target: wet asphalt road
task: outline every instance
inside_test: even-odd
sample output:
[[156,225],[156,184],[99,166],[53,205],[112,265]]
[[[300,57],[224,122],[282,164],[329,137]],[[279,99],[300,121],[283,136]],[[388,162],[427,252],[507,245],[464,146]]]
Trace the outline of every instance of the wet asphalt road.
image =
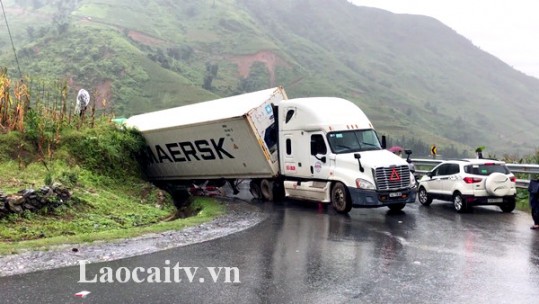
[[[530,231],[531,217],[524,212],[502,213],[495,207],[477,207],[470,214],[456,214],[450,204],[436,201],[429,207],[412,204],[407,206],[402,213],[392,214],[386,208],[372,209],[353,209],[349,216],[338,215],[331,209],[310,203],[290,202],[281,204],[259,203],[263,211],[271,214],[267,220],[252,228],[217,240],[164,251],[153,254],[86,266],[85,281],[100,276],[100,268],[109,267],[115,272],[125,266],[132,271],[136,267],[157,267],[161,269],[161,278],[166,278],[165,267],[199,267],[190,283],[186,272],[178,271],[178,276],[183,282],[157,283],[80,283],[80,267],[73,267],[0,278],[0,303],[539,303],[539,231]],[[228,283],[224,271],[217,276],[206,267],[237,267],[237,272],[232,268]],[[73,295],[83,289],[92,292],[81,300]]]

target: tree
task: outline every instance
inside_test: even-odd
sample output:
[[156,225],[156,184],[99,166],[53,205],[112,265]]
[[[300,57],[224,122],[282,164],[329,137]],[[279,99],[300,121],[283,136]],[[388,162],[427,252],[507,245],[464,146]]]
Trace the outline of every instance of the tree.
[[213,64],[209,62],[206,62],[206,70],[202,87],[207,90],[211,90],[212,88],[212,83],[213,79],[217,76],[218,70],[218,64],[215,63]]
[[28,26],[26,29],[28,36],[30,39],[34,39],[35,32],[35,28],[32,26]]

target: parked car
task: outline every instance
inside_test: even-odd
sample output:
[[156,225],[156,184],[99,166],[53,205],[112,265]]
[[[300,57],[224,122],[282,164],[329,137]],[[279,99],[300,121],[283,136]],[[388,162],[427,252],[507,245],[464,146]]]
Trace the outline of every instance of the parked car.
[[481,205],[496,205],[500,207],[503,212],[512,212],[515,207],[516,185],[516,177],[512,174],[503,161],[488,159],[465,159],[461,160],[445,161],[441,163],[421,178],[419,182],[418,197],[420,203],[425,206],[430,205],[434,199],[444,200],[453,202],[454,209],[458,212],[467,212],[472,206]]

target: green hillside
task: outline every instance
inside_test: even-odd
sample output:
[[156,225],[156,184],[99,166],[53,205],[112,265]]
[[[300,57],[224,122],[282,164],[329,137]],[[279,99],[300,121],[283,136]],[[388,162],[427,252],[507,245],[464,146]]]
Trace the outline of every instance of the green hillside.
[[[474,46],[471,42],[440,22],[429,17],[393,14],[382,10],[355,6],[344,0],[195,0],[172,1],[158,0],[32,0],[6,0],[5,6],[22,73],[30,76],[34,88],[47,79],[65,79],[73,89],[72,100],[81,86],[91,91],[95,101],[103,107],[125,116],[279,85],[283,85],[290,97],[317,96],[337,96],[347,98],[357,103],[371,119],[378,131],[397,141],[404,135],[407,140],[421,141],[427,145],[436,144],[441,155],[450,149],[472,154],[474,147],[486,146],[489,153],[522,155],[533,151],[539,143],[535,114],[539,109],[539,80],[520,73],[496,58]],[[11,74],[18,73],[9,38],[3,24],[0,31],[0,62],[8,67]],[[416,151],[413,155],[424,156],[428,151]]]

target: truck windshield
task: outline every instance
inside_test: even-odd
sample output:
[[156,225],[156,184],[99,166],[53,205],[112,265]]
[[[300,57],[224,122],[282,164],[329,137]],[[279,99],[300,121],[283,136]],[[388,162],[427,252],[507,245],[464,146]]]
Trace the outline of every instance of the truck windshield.
[[343,153],[358,152],[372,150],[381,150],[381,146],[375,131],[372,129],[365,130],[356,130],[346,131],[332,132],[328,134],[328,140],[330,145],[333,152],[337,154]]

